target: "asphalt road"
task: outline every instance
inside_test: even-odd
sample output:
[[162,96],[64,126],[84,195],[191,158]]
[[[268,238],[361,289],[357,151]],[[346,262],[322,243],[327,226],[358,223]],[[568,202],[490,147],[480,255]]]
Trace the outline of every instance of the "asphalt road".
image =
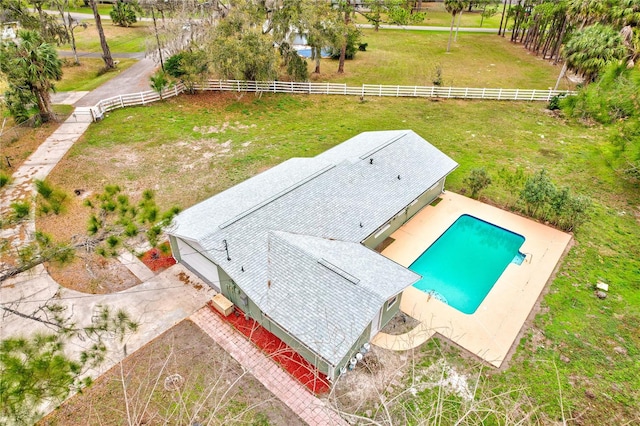
[[134,93],[150,90],[150,82],[149,77],[154,73],[158,66],[151,58],[144,58],[118,75],[83,97],[74,105],[79,106],[95,106],[100,100],[123,94]]

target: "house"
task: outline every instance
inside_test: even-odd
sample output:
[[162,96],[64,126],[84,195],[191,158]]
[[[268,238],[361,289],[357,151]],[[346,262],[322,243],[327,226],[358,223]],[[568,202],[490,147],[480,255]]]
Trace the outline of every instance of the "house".
[[446,177],[458,164],[412,131],[380,131],[363,133],[313,158],[293,158],[179,213],[169,234],[174,257],[207,282],[244,312],[297,351],[330,379],[334,379],[353,357],[398,311],[402,291],[420,279],[419,275],[384,257],[373,250],[406,221],[441,194]]

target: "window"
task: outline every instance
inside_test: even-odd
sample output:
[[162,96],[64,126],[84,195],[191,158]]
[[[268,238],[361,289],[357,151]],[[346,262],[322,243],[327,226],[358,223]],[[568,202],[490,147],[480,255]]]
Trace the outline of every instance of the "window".
[[398,295],[395,296],[388,300],[387,305],[387,310],[388,310],[395,305],[398,299]]

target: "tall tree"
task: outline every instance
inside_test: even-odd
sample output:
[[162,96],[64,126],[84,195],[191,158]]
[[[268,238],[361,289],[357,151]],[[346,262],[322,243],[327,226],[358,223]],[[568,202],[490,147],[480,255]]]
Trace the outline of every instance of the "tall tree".
[[96,0],[89,0],[89,3],[92,9],[94,16],[97,30],[99,35],[101,47],[103,52],[102,58],[105,64],[105,70],[115,69],[115,64],[111,54],[110,49],[107,42],[102,25],[101,20],[98,9],[97,10]]
[[455,19],[458,14],[463,10],[465,6],[465,2],[462,0],[444,0],[444,4],[446,11],[452,15],[452,18],[450,28],[450,34],[447,46],[447,52],[450,52],[451,43],[453,34],[453,28],[455,23]]
[[569,40],[565,46],[564,54],[566,59],[567,66],[583,76],[588,83],[596,79],[601,71],[609,64],[613,62],[619,61],[625,58],[627,52],[620,33],[610,26],[598,24],[594,24],[577,33]]
[[60,80],[62,76],[62,65],[53,46],[45,41],[37,32],[29,30],[19,30],[19,42],[9,41],[0,45],[0,72],[4,74],[9,84],[9,92],[13,92],[23,99],[28,99],[36,104],[41,118],[44,122],[56,119],[51,107],[49,92],[53,89],[53,81]]
[[301,30],[305,32],[307,37],[307,43],[311,48],[311,59],[315,62],[314,73],[320,73],[320,67],[322,54],[322,50],[325,48],[342,33],[342,28],[343,22],[331,9],[329,3],[325,2],[318,2],[311,0],[303,1],[303,10],[301,26]]
[[339,2],[338,13],[344,17],[344,26],[342,34],[340,34],[341,47],[340,49],[339,62],[338,73],[344,73],[344,65],[346,57],[347,45],[349,41],[349,32],[351,25],[352,27],[351,16],[354,9],[351,0],[343,0]]
[[[60,44],[68,41],[68,35],[64,26],[58,21],[54,15],[46,13],[44,9],[45,3],[43,0],[33,0],[28,3],[21,0],[0,0],[0,20],[6,22],[17,21],[23,29],[33,30],[39,33],[46,42]],[[28,8],[29,4],[34,8],[35,14]]]

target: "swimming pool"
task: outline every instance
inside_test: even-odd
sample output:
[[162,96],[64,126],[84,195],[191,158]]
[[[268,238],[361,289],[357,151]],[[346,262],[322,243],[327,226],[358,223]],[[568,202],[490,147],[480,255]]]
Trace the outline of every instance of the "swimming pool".
[[464,214],[458,218],[409,268],[423,277],[414,286],[466,314],[473,314],[510,263],[522,263],[523,255],[518,251],[526,239],[522,236],[472,216]]

